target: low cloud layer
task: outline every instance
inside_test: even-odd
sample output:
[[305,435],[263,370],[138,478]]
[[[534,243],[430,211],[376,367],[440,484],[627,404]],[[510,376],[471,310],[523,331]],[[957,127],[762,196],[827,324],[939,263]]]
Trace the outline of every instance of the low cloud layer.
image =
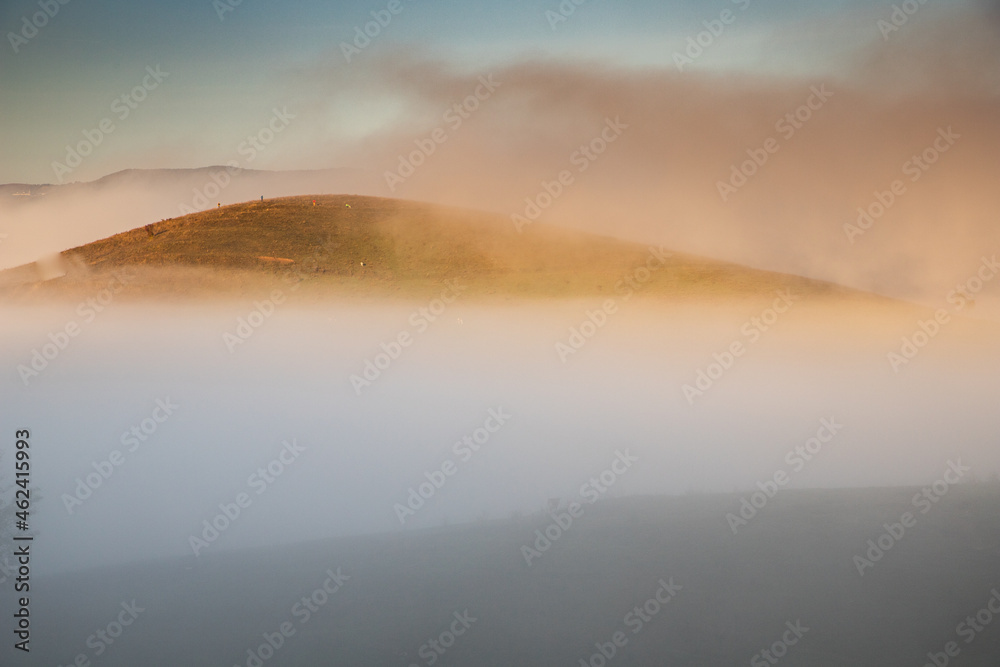
[[[983,16],[928,11],[882,39],[874,22],[872,45],[845,58],[836,74],[804,80],[678,72],[674,69],[620,70],[600,65],[528,61],[481,72],[467,72],[406,52],[357,64],[355,69],[320,66],[299,74],[316,92],[312,114],[327,114],[334,90],[363,81],[372,96],[394,96],[406,111],[342,153],[344,161],[379,171],[395,196],[445,202],[530,217],[532,201],[542,209],[539,219],[607,234],[664,242],[679,248],[759,266],[824,278],[905,297],[933,297],[976,268],[981,255],[1000,251],[997,220],[1000,198],[993,186],[1000,169],[994,149],[1000,136],[999,23]],[[627,127],[612,143],[600,138],[609,119]],[[480,75],[499,83],[494,91],[483,90]],[[559,174],[566,169],[571,184],[559,187]]]

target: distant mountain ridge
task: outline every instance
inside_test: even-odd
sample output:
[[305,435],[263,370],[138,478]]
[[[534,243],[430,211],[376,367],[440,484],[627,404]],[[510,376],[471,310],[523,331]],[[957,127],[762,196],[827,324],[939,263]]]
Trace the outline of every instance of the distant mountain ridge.
[[[344,168],[280,171],[239,168],[225,165],[211,165],[206,167],[188,168],[125,169],[91,181],[75,181],[64,183],[14,183],[0,184],[0,196],[13,195],[30,190],[33,195],[46,195],[59,192],[78,191],[93,188],[102,188],[114,185],[138,185],[162,187],[164,179],[197,182],[211,182],[213,175],[223,172],[240,179],[251,179],[262,184],[272,181],[281,182],[292,180],[307,186],[315,182],[326,183],[377,180],[371,178],[372,173],[362,169]],[[311,187],[310,192],[325,190]],[[272,196],[285,193],[271,193]]]

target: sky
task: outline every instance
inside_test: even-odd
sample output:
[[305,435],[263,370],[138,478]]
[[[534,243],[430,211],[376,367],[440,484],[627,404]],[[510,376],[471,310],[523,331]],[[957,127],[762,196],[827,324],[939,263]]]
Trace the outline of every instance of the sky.
[[[397,15],[348,61],[341,46],[355,39],[356,31],[390,4],[305,1],[270,3],[259,0],[179,0],[168,3],[145,0],[75,1],[47,5],[46,0],[8,0],[0,5],[0,28],[5,38],[0,49],[0,183],[49,183],[94,179],[125,168],[196,167],[227,162],[241,139],[264,124],[275,107],[294,111],[315,102],[317,82],[302,79],[304,71],[331,70],[338,86],[323,89],[324,112],[311,115],[285,139],[284,149],[261,157],[260,168],[287,169],[359,166],[348,144],[382,130],[410,111],[408,98],[369,85],[371,72],[349,75],[382,57],[399,64],[430,57],[455,69],[480,72],[520,62],[556,61],[592,63],[594,68],[674,69],[674,54],[725,10],[732,13],[731,23],[685,71],[695,77],[701,70],[796,76],[839,71],[855,51],[883,39],[876,22],[891,15],[892,3],[839,0],[790,4],[765,0],[657,2],[650,0],[622,3],[588,0],[580,4],[552,0],[497,3],[401,0]],[[53,163],[66,161],[67,148],[97,131],[105,118],[115,126],[73,174],[59,174]],[[142,84],[149,66],[166,74],[123,119],[124,105],[113,101]],[[912,21],[928,21],[945,7],[971,4],[937,2],[919,9]],[[46,5],[54,16],[40,15]]]

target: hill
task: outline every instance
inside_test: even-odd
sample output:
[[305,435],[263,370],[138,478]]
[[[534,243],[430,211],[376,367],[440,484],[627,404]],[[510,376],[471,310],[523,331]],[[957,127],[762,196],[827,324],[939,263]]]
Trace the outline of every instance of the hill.
[[647,247],[643,245],[556,228],[537,223],[518,231],[507,218],[485,213],[382,198],[342,195],[293,197],[241,203],[162,221],[62,252],[65,276],[48,280],[34,263],[0,272],[0,282],[6,295],[54,296],[83,293],[100,286],[117,270],[130,274],[128,294],[145,296],[238,294],[265,291],[283,282],[303,282],[304,294],[413,295],[439,289],[444,280],[458,280],[467,287],[467,294],[536,297],[567,297],[622,294],[631,289],[656,296],[719,296],[769,294],[778,289],[793,289],[800,294],[859,294],[830,284]]

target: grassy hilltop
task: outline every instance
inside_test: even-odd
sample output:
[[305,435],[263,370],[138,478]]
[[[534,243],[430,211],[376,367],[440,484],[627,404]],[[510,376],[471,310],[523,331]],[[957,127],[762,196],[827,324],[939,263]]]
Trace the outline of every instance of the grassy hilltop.
[[[33,263],[0,273],[0,288],[9,295],[54,296],[91,289],[119,269],[135,275],[127,293],[146,296],[239,294],[269,289],[285,281],[305,279],[304,292],[320,296],[333,293],[348,295],[419,295],[438,288],[445,279],[456,279],[468,287],[466,294],[529,297],[613,296],[616,284],[647,263],[651,256],[646,246],[535,223],[519,233],[507,218],[485,213],[382,198],[341,195],[291,197],[238,204],[166,220],[65,251],[70,270],[63,278],[42,281]],[[799,294],[846,294],[850,292],[829,284],[675,253],[641,287],[643,294],[678,296],[718,296],[766,294],[789,287]]]

